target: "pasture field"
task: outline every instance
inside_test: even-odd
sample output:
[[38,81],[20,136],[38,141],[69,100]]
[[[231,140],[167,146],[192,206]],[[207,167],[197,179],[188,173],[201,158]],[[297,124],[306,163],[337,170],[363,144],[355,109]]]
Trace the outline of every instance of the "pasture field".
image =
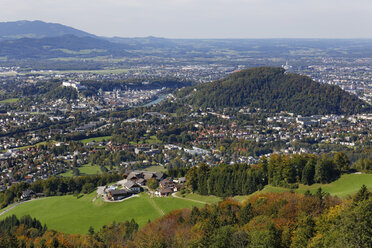
[[171,197],[163,198],[151,198],[145,193],[141,193],[139,197],[133,197],[122,202],[110,203],[104,202],[99,198],[93,202],[92,201],[96,194],[95,192],[77,199],[77,197],[71,195],[42,198],[26,202],[16,207],[0,217],[2,219],[10,215],[14,214],[20,217],[28,214],[37,219],[49,227],[47,228],[74,234],[87,234],[91,225],[97,232],[102,226],[116,222],[122,222],[133,218],[141,227],[150,220],[152,221],[173,210],[195,206],[201,207],[203,204],[194,202],[184,199],[179,199]]
[[[184,198],[178,192],[177,195],[182,198],[175,198],[171,196],[164,198],[152,198],[145,193],[141,193],[139,197],[133,197],[122,202],[108,203],[99,198],[95,202],[91,202],[97,193],[92,193],[78,198],[72,195],[51,197],[43,198],[26,202],[14,208],[0,217],[2,219],[10,215],[14,214],[19,217],[28,214],[46,224],[48,228],[69,233],[75,233],[86,234],[91,225],[97,231],[104,225],[112,223],[113,221],[120,222],[133,219],[141,226],[145,224],[150,220],[154,220],[171,211],[182,208],[190,208],[193,206],[201,207],[208,203],[208,204],[219,202],[222,198],[214,196],[203,196],[196,194],[186,194]],[[309,186],[302,185],[294,191],[302,193],[308,190],[314,193],[320,186],[326,192],[343,198],[358,191],[363,184],[372,190],[372,174],[349,174],[343,176],[338,180],[329,184],[316,184]],[[267,186],[262,190],[254,193],[282,192],[289,191],[289,189],[271,186]],[[250,196],[237,196],[232,198],[242,202]]]
[[219,202],[223,200],[223,198],[216,196],[212,195],[208,196],[204,196],[196,193],[189,194],[184,194],[184,196],[179,192],[177,193],[176,193],[178,197],[181,197],[185,199],[189,199],[197,201],[204,202],[210,204],[211,204]]
[[[294,189],[295,192],[302,193],[306,192],[308,189],[311,193],[315,193],[318,188],[321,187],[323,191],[329,193],[333,196],[337,196],[341,198],[345,198],[349,195],[351,196],[359,190],[363,184],[366,185],[369,190],[372,190],[372,174],[344,174],[337,180],[329,184],[314,184],[309,186],[300,184],[298,189]],[[255,192],[254,194],[260,193],[277,192],[282,192],[291,191],[289,189],[267,185],[263,190]]]
[[111,136],[100,136],[102,137],[97,137],[85,139],[83,139],[78,141],[84,144],[86,144],[94,141],[96,142],[100,142],[105,140],[106,141],[110,140],[113,137]]
[[0,103],[15,103],[19,101],[19,98],[10,98],[8,99],[7,99],[0,101]]
[[[94,165],[96,166],[92,166],[91,164],[87,164],[80,167],[78,168],[80,172],[80,175],[91,175],[102,174],[102,172],[100,166]],[[65,177],[73,177],[73,175],[72,170],[68,170],[67,172],[60,174],[60,176]]]
[[[300,184],[298,189],[294,189],[294,191],[300,193],[305,193],[308,189],[311,193],[315,193],[318,188],[321,187],[323,191],[329,193],[333,196],[337,196],[341,198],[344,198],[348,196],[352,196],[354,194],[360,189],[363,184],[367,186],[368,189],[372,191],[372,174],[344,174],[337,180],[329,184],[314,184],[310,186]],[[234,196],[232,198],[238,201],[243,202],[252,195],[260,193],[276,193],[287,192],[291,189],[285,188],[272,186],[267,184],[261,191],[258,191],[250,195]],[[184,198],[209,203],[215,203],[221,201],[223,197],[211,196],[205,196],[194,193],[192,194],[185,194]],[[182,197],[180,193],[177,193],[177,196]]]
[[[25,72],[20,74],[22,75],[35,74],[48,75],[54,73],[62,74],[81,73],[87,73],[104,75],[107,74],[116,74],[127,73],[131,70],[129,69],[104,69],[100,70],[57,70],[45,71]],[[77,58],[56,58],[58,59],[53,59],[51,60],[64,61],[78,61],[81,59]],[[97,57],[96,61],[100,61],[104,58],[99,58]],[[87,52],[87,49],[86,51],[83,52]]]

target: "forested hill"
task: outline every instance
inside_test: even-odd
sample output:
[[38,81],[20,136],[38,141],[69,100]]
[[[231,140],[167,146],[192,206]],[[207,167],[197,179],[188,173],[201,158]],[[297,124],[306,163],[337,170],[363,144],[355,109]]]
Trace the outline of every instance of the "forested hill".
[[8,40],[0,41],[0,56],[7,57],[13,59],[23,59],[27,58],[40,59],[45,59],[63,57],[81,57],[112,56],[129,56],[130,54],[125,50],[126,46],[122,44],[116,44],[103,39],[88,37],[80,37],[72,35],[63,35],[65,36],[53,37],[49,37],[37,39],[29,38],[23,38],[15,40]]
[[243,106],[259,108],[275,111],[287,111],[303,115],[326,114],[353,114],[367,112],[371,112],[371,106],[354,96],[344,91],[337,86],[326,85],[322,85],[305,76],[286,73],[283,68],[261,67],[241,71],[230,75],[228,78],[204,84],[191,88],[186,88],[182,90],[177,94],[183,101],[196,107],[210,107],[214,108],[223,107],[239,107]]
[[48,23],[41,21],[17,21],[15,22],[0,22],[0,39],[8,39],[31,38],[37,38],[54,37],[66,35],[73,35],[79,37],[94,37],[96,36],[83,31],[67,26],[55,23]]

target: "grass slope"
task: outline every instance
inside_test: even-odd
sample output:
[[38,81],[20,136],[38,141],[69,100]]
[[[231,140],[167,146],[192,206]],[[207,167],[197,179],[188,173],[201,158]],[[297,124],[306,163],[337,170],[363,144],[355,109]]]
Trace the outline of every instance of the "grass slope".
[[99,230],[104,225],[110,224],[114,221],[119,222],[129,220],[133,218],[141,227],[149,220],[154,220],[162,216],[162,213],[167,213],[173,210],[181,208],[188,208],[194,206],[203,206],[203,204],[198,203],[182,199],[177,199],[172,197],[164,198],[157,198],[151,199],[147,194],[142,193],[140,197],[135,197],[119,203],[107,203],[99,199],[92,203],[95,193],[79,198],[72,196],[49,197],[27,202],[20,205],[0,217],[2,219],[10,215],[14,214],[19,217],[28,214],[38,219],[49,228],[69,233],[78,233],[83,234],[87,233],[91,225],[95,230]]
[[[363,184],[366,185],[369,190],[372,190],[372,174],[344,174],[337,180],[329,184],[314,184],[310,186],[304,185],[299,185],[299,188],[294,190],[299,193],[303,193],[310,189],[310,192],[315,193],[318,188],[321,187],[323,191],[327,192],[334,196],[337,196],[343,198],[349,195],[353,195],[360,189]],[[262,190],[254,193],[250,195],[237,196],[231,197],[238,201],[243,202],[252,195],[260,193],[278,193],[291,191],[288,188],[276,187],[268,185]],[[210,203],[216,203],[222,200],[222,197],[212,196],[205,196],[194,193],[192,194],[185,194],[183,198]],[[182,197],[181,193],[177,193],[178,197]]]
[[[363,184],[367,186],[368,189],[372,190],[372,174],[344,174],[337,180],[329,184],[314,184],[310,186],[304,185],[300,185],[298,189],[295,189],[296,192],[303,193],[308,190],[313,193],[320,187],[321,187],[323,191],[327,192],[334,196],[337,196],[343,198],[349,195],[353,195],[360,189]],[[278,187],[268,185],[262,190],[253,194],[259,193],[274,192],[283,192],[290,191],[289,189]]]
[[[93,166],[91,164],[87,164],[80,167],[78,168],[80,172],[80,175],[92,175],[101,174],[102,172],[100,166],[97,165]],[[65,177],[73,177],[73,173],[72,170],[68,170],[67,172],[60,174],[60,176]]]
[[113,137],[111,136],[104,136],[100,137],[97,137],[91,138],[80,140],[78,141],[84,144],[86,144],[94,141],[96,142],[100,142],[105,140],[106,141],[110,140]]
[[15,103],[19,101],[19,98],[10,98],[8,99],[7,99],[0,101],[0,103]]
[[212,195],[206,196],[195,193],[189,194],[185,194],[183,197],[182,194],[178,192],[177,195],[177,196],[181,197],[185,199],[188,199],[198,201],[205,202],[209,204],[211,204],[219,202],[223,200],[223,198],[216,196]]

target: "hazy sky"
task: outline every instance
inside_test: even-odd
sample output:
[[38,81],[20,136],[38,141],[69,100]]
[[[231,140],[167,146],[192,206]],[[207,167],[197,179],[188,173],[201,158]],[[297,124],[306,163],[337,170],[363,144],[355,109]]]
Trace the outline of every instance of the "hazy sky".
[[153,36],[173,38],[372,38],[372,0],[366,0],[227,0],[15,0],[0,0],[0,21],[33,20],[40,20],[68,25],[97,35],[108,36],[134,37]]

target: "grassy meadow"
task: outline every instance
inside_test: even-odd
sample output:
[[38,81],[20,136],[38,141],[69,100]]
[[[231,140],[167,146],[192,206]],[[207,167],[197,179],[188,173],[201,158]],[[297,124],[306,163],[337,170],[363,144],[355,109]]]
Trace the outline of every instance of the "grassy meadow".
[[[345,197],[354,195],[361,187],[363,184],[366,185],[369,190],[372,190],[372,174],[344,174],[337,180],[329,184],[314,184],[309,186],[300,184],[298,189],[294,189],[294,191],[300,193],[305,193],[308,189],[311,193],[315,193],[320,186],[323,191],[328,193],[333,196],[337,196],[341,198],[345,198]],[[276,187],[268,185],[262,190],[256,192],[252,194],[264,193],[268,193],[270,192],[277,193],[290,191],[290,189],[280,187]],[[233,198],[243,202],[248,196],[237,196]]]
[[103,136],[101,137],[97,137],[85,139],[80,140],[78,141],[84,144],[86,144],[94,141],[95,142],[108,141],[113,137],[111,136]]
[[[169,197],[165,198],[151,198],[145,193],[141,193],[140,197],[135,197],[122,202],[112,203],[103,202],[99,197],[95,202],[91,202],[97,193],[93,193],[80,198],[70,195],[66,196],[42,198],[37,200],[26,202],[16,207],[0,217],[2,219],[10,215],[14,214],[20,217],[27,214],[38,219],[52,229],[69,233],[75,233],[86,234],[91,225],[96,231],[104,225],[110,224],[114,221],[119,222],[134,219],[141,227],[150,220],[154,220],[173,210],[195,206],[201,207],[206,203],[210,204],[218,202],[223,198],[214,196],[204,196],[196,194],[186,194],[183,198],[180,193],[176,193],[180,198]],[[296,192],[302,193],[308,190],[315,192],[320,186],[326,192],[343,198],[358,191],[364,183],[372,191],[372,174],[349,174],[343,176],[336,181],[329,184],[315,184],[310,186],[300,185]],[[255,193],[281,192],[290,191],[288,189],[270,186],[266,186],[264,189]],[[232,198],[239,201],[245,201],[249,196],[236,196]]]
[[10,98],[8,99],[7,99],[0,101],[0,103],[15,103],[19,101],[19,98]]
[[182,195],[179,191],[176,195],[183,198],[192,200],[197,201],[204,202],[208,204],[211,204],[219,202],[223,200],[223,198],[221,197],[210,195],[211,196],[206,196],[195,193],[190,194],[190,193]]
[[[80,175],[91,175],[102,174],[102,172],[100,166],[96,165],[92,166],[91,164],[87,164],[80,167],[78,168],[80,172]],[[73,173],[72,170],[68,170],[67,172],[60,174],[60,176],[65,177],[73,177]]]
[[[363,184],[367,186],[368,189],[372,191],[372,174],[344,174],[337,180],[329,184],[314,184],[310,186],[304,185],[299,185],[299,189],[294,189],[295,192],[302,193],[306,192],[308,189],[311,193],[315,193],[318,188],[321,187],[323,191],[330,193],[333,196],[337,196],[341,198],[344,198],[348,196],[352,196],[354,194],[360,189]],[[288,188],[276,187],[270,185],[266,185],[263,190],[254,193],[250,195],[238,196],[234,196],[233,199],[242,202],[248,198],[252,195],[260,193],[278,193],[291,191]],[[210,203],[215,203],[220,201],[224,198],[215,196],[205,196],[193,193],[194,194],[185,194],[184,198],[203,202]],[[181,197],[180,193],[176,194]]]
[[43,198],[23,203],[0,217],[2,219],[10,215],[14,214],[19,217],[28,214],[46,224],[48,228],[69,233],[73,233],[86,234],[91,225],[95,230],[99,230],[104,225],[110,224],[115,221],[120,222],[133,219],[141,226],[145,224],[150,220],[154,220],[171,211],[182,208],[189,208],[193,206],[201,207],[203,204],[190,201],[186,199],[179,199],[171,197],[165,198],[151,198],[145,193],[141,193],[140,197],[134,197],[121,202],[111,203],[103,202],[100,198],[93,202],[92,201],[96,194],[94,193],[78,198],[71,195],[67,196],[51,197]]

